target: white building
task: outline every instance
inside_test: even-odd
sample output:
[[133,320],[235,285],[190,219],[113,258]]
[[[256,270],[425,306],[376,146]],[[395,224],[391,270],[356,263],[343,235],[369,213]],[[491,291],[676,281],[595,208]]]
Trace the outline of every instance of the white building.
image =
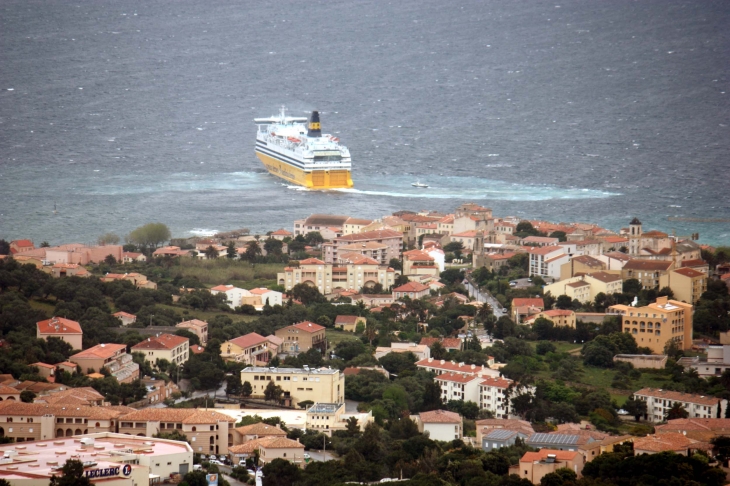
[[265,288],[256,288],[250,290],[249,293],[253,296],[259,296],[263,305],[266,305],[267,302],[272,307],[276,305],[282,305],[283,301],[283,294],[280,292],[272,290]]
[[561,246],[546,246],[542,247],[531,247],[528,249],[529,259],[529,276],[549,277],[557,281],[560,279],[560,266],[570,261],[570,256],[565,252],[565,248]]
[[411,416],[411,419],[415,421],[421,433],[428,433],[430,439],[441,441],[451,441],[462,438],[463,432],[462,418],[458,413],[442,410],[433,410],[435,411],[421,412],[419,415]]
[[634,393],[634,398],[645,401],[648,409],[643,419],[655,423],[664,422],[669,411],[675,403],[679,403],[689,414],[688,418],[715,418],[724,416],[724,412],[727,406],[727,400],[710,396],[691,394],[660,389],[644,388]]
[[432,358],[428,358],[417,362],[416,367],[432,372],[437,375],[437,377],[445,373],[450,373],[473,376],[498,378],[500,374],[499,370],[494,370],[484,366],[471,365],[463,363],[457,363],[453,361],[437,360]]
[[446,403],[451,400],[462,401],[470,401],[479,404],[479,384],[484,378],[474,375],[466,375],[450,373],[444,373],[434,378],[434,380],[441,390],[441,396],[442,402]]
[[480,380],[478,394],[479,398],[478,402],[480,410],[488,410],[494,414],[495,418],[509,418],[509,411],[510,409],[508,389],[514,382],[511,380],[503,378],[489,378],[485,380]]
[[211,288],[210,291],[213,295],[217,295],[218,293],[222,293],[226,294],[227,304],[232,308],[240,307],[243,297],[248,297],[252,294],[247,290],[238,288],[232,285],[218,285],[218,286]]

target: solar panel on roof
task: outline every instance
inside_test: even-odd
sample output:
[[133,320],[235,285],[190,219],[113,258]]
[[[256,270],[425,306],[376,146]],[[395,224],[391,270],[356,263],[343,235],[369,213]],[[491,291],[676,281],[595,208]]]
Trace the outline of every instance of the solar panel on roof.
[[488,434],[484,436],[484,438],[500,440],[505,440],[510,438],[518,432],[507,429],[495,429]]
[[578,443],[579,435],[558,434],[536,433],[529,438],[528,443],[538,443],[558,445],[573,445]]

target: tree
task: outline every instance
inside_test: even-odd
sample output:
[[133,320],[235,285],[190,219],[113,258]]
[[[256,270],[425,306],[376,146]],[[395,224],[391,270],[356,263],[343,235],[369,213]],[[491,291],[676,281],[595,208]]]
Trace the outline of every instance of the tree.
[[290,486],[298,482],[302,475],[302,471],[298,466],[287,460],[278,458],[266,464],[263,468],[263,486]]
[[280,402],[283,394],[282,388],[274,383],[275,382],[270,381],[267,385],[264,391],[264,397],[266,401]]
[[358,419],[354,416],[353,416],[346,420],[346,431],[349,436],[352,437],[356,436],[360,431],[360,427],[358,423]]
[[567,236],[565,232],[563,231],[553,231],[549,236],[549,237],[554,238],[558,238],[560,242],[564,242],[567,241]]
[[170,239],[171,235],[169,228],[162,223],[148,223],[132,231],[126,238],[128,242],[141,246],[146,247],[151,250]]
[[319,231],[311,231],[304,236],[304,240],[311,246],[318,246],[324,242],[324,238],[322,236]]
[[207,260],[208,259],[217,259],[219,255],[218,251],[214,246],[210,245],[203,252]]
[[36,394],[33,392],[29,390],[25,390],[20,393],[20,398],[22,402],[27,403],[32,403],[35,398],[36,398]]
[[647,406],[645,401],[636,399],[632,394],[625,403],[622,408],[635,418],[637,422],[641,420],[641,417],[647,413]]
[[679,402],[675,402],[671,408],[667,413],[666,420],[670,420],[684,418],[688,418],[689,414],[687,410]]
[[261,248],[258,242],[253,239],[246,244],[245,256],[248,261],[253,262],[256,258],[262,254]]
[[268,255],[281,255],[283,247],[283,242],[277,239],[273,238],[269,238],[264,241],[264,249]]
[[240,395],[242,391],[243,386],[241,382],[241,376],[238,372],[234,372],[230,375],[226,376],[226,395]]
[[9,255],[10,253],[10,246],[8,242],[4,239],[0,239],[0,255]]
[[325,297],[321,294],[317,288],[306,283],[296,284],[291,290],[290,294],[294,299],[299,300],[302,304],[307,305],[314,303],[320,303],[326,301]]
[[115,265],[117,262],[115,258],[111,253],[104,258],[104,262],[108,265]]
[[228,259],[235,259],[237,256],[237,252],[233,241],[232,241],[228,243],[227,248],[226,255]]
[[89,486],[93,483],[84,475],[84,466],[82,462],[74,459],[71,459],[66,461],[66,462],[62,468],[62,476],[60,477],[53,475],[49,484],[49,486]]
[[242,383],[241,394],[245,397],[250,397],[253,391],[252,386],[249,381],[246,381]]
[[728,462],[730,459],[730,437],[726,436],[717,436],[710,441],[713,446],[713,451],[717,460],[722,463],[723,467],[728,467]]
[[389,260],[388,266],[392,268],[396,271],[401,271],[402,269],[402,261],[396,258],[393,258]]
[[443,247],[443,251],[446,252],[461,252],[464,248],[464,246],[462,242],[456,241],[452,241]]
[[636,296],[642,290],[642,286],[639,280],[634,278],[624,280],[623,285],[623,292],[632,296]]
[[97,242],[99,246],[112,245],[117,245],[120,241],[120,237],[114,233],[110,232],[99,237]]
[[565,295],[561,295],[557,297],[556,304],[556,308],[564,310],[568,310],[572,309],[572,300],[569,296]]

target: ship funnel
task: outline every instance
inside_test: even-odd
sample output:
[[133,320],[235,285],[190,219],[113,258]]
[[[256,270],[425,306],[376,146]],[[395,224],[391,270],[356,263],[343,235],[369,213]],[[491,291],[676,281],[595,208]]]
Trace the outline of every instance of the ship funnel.
[[320,123],[319,112],[315,110],[312,112],[308,128],[307,137],[321,137],[321,132]]

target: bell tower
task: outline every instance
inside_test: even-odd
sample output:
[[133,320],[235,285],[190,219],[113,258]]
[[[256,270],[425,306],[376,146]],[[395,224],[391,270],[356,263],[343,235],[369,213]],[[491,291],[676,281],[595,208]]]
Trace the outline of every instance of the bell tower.
[[629,254],[632,256],[638,256],[640,251],[641,246],[642,234],[642,223],[636,217],[631,220],[629,227]]

